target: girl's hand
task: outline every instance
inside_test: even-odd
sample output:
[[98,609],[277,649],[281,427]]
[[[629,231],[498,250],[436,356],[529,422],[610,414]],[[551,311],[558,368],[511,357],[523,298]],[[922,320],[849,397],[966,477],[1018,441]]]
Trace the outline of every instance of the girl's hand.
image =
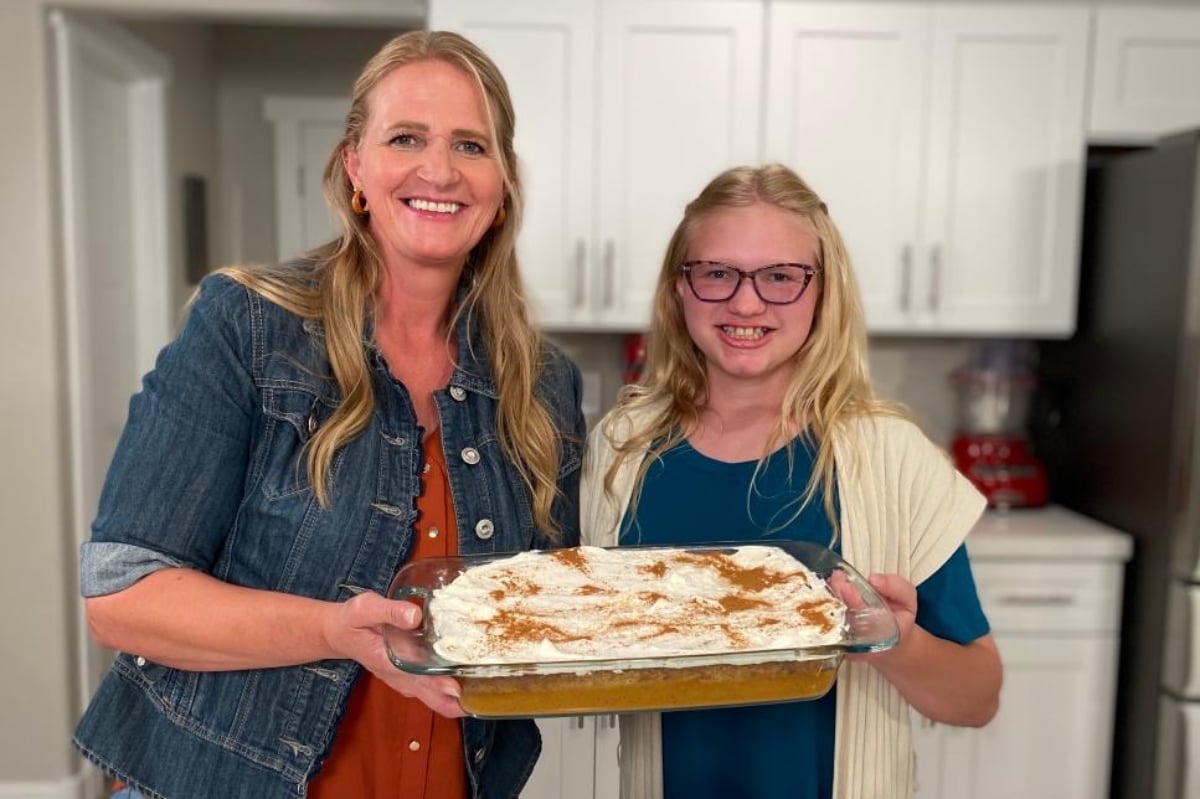
[[869,576],[867,580],[884,601],[895,617],[900,631],[900,644],[902,644],[914,625],[918,604],[916,589],[913,584],[896,574],[884,573],[877,573]]
[[[869,576],[868,581],[871,586],[879,595],[895,618],[899,631],[899,641],[896,648],[902,646],[914,626],[917,607],[917,598],[915,586],[897,574],[877,573]],[[846,604],[849,609],[863,608],[866,604],[858,590],[851,585],[843,572],[838,571],[830,575],[829,583],[831,588]],[[887,656],[887,652],[870,654],[848,655],[848,659],[872,661]]]
[[450,718],[466,716],[458,701],[461,691],[457,682],[452,677],[427,677],[408,674],[398,669],[389,659],[384,642],[385,631],[390,636],[394,649],[403,650],[406,644],[415,644],[407,633],[421,626],[422,608],[410,602],[387,599],[373,592],[364,592],[338,605],[325,623],[323,633],[330,647],[344,657],[354,660],[402,695],[417,699],[438,714]]
[[[895,617],[899,631],[899,641],[893,649],[869,654],[847,655],[847,659],[866,662],[897,688],[908,703],[924,716],[935,721],[962,726],[983,726],[997,713],[1003,670],[995,643],[990,633],[964,645],[934,636],[915,623],[918,604],[916,590],[912,583],[896,574],[877,573],[869,576],[868,581]],[[829,580],[831,588],[853,609],[866,606],[859,592],[849,585],[844,576],[836,573]]]

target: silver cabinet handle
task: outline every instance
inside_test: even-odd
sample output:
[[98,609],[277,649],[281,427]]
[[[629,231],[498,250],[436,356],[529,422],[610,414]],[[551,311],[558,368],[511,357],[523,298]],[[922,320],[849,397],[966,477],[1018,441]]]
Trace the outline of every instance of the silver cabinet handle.
[[574,262],[574,282],[571,292],[572,296],[571,303],[573,307],[578,308],[582,306],[584,298],[585,264],[586,254],[586,245],[584,239],[579,239],[576,244]]
[[942,262],[940,245],[934,245],[931,250],[931,273],[930,282],[929,305],[930,310],[936,312],[939,307],[939,288],[941,268]]
[[604,282],[603,305],[606,309],[611,308],[613,304],[614,294],[615,248],[614,242],[610,239],[605,242],[604,253]]
[[905,244],[902,249],[901,256],[901,281],[899,303],[900,301],[900,309],[905,312],[909,311],[911,302],[912,249],[911,244]]
[[994,604],[1018,607],[1062,607],[1074,605],[1077,601],[1076,597],[1068,594],[1009,594],[997,596],[994,600]]
[[570,724],[570,728],[575,729],[583,729],[585,725],[586,720],[584,716],[576,716],[571,719]]

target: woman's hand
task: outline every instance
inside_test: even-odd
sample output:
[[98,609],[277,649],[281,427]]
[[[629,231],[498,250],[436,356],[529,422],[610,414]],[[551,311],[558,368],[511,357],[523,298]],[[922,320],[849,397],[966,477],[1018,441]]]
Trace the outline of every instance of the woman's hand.
[[465,715],[457,701],[460,691],[455,679],[447,677],[419,677],[403,673],[389,662],[383,638],[388,627],[401,632],[393,637],[393,646],[416,645],[408,632],[420,625],[421,609],[415,605],[366,592],[340,603],[227,584],[208,574],[181,567],[158,570],[119,592],[86,599],[89,626],[97,641],[110,648],[140,655],[155,663],[191,671],[217,671],[269,668],[304,664],[326,659],[351,658],[403,695],[418,699],[437,713],[451,718]]
[[342,657],[354,660],[402,695],[419,700],[436,713],[449,718],[466,716],[458,701],[461,692],[457,682],[452,677],[424,677],[405,673],[392,664],[388,657],[384,643],[385,634],[390,636],[394,649],[400,649],[402,655],[405,645],[416,646],[408,632],[420,626],[422,614],[420,606],[404,601],[387,599],[373,592],[365,592],[337,605],[327,618],[323,631],[330,648]]

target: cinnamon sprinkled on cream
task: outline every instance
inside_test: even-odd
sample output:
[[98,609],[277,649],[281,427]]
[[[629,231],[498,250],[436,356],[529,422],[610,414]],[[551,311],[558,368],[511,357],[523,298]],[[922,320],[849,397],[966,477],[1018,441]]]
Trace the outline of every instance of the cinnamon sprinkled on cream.
[[641,571],[657,578],[661,578],[666,574],[667,568],[665,563],[659,559],[650,563],[640,567]]
[[581,554],[579,548],[565,548],[551,552],[549,556],[560,562],[578,569],[586,573],[587,571],[587,562]]
[[435,591],[428,608],[436,633],[435,649],[443,658],[460,663],[507,663],[667,656],[806,647],[841,640],[846,607],[812,571],[778,547],[753,545],[724,550],[668,549],[605,549],[590,547],[523,553],[468,569],[447,586]]

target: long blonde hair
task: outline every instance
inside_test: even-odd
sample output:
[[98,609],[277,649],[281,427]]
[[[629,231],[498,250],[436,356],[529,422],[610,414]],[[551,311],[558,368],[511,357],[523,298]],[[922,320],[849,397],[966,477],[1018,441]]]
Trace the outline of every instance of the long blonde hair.
[[605,492],[612,498],[616,474],[626,459],[648,451],[639,468],[632,503],[636,503],[647,468],[656,457],[694,432],[707,399],[706,358],[689,336],[676,286],[693,237],[709,213],[726,208],[746,207],[761,202],[795,214],[810,224],[818,239],[819,292],[810,336],[792,359],[792,375],[781,404],[779,418],[767,442],[759,466],[764,465],[766,456],[800,431],[817,445],[816,464],[796,513],[810,502],[819,486],[824,489],[825,509],[836,535],[838,524],[834,508],[834,457],[831,432],[846,418],[867,414],[909,416],[902,406],[876,398],[868,374],[865,319],[858,289],[843,240],[821,199],[795,172],[777,163],[760,167],[740,166],[719,173],[688,206],[667,247],[655,290],[643,381],[624,390],[610,419],[620,417],[623,412],[649,408],[659,409],[649,424],[622,441],[610,439],[618,454],[604,477]]
[[451,331],[465,315],[467,331],[476,331],[492,367],[498,388],[497,417],[498,438],[505,454],[517,468],[532,494],[535,526],[549,535],[559,534],[550,511],[556,495],[561,440],[547,403],[535,393],[535,384],[546,363],[542,337],[530,323],[515,250],[524,206],[514,147],[515,114],[507,85],[496,64],[472,42],[457,34],[439,31],[412,31],[395,37],[370,59],[355,82],[343,136],[328,158],[324,175],[324,194],[341,227],[340,237],[306,254],[311,270],[285,265],[252,268],[236,267],[223,270],[238,281],[299,316],[319,321],[323,326],[330,364],[343,399],[328,420],[317,430],[308,444],[307,469],[319,502],[326,507],[330,501],[328,479],[335,452],[367,428],[374,408],[369,367],[363,345],[366,318],[373,314],[376,290],[383,275],[382,259],[364,218],[354,213],[350,201],[353,187],[343,165],[343,151],[359,145],[370,110],[370,92],[394,69],[419,60],[438,59],[460,69],[474,80],[481,90],[505,188],[503,224],[490,229],[470,253],[462,275],[468,290],[457,306]]

